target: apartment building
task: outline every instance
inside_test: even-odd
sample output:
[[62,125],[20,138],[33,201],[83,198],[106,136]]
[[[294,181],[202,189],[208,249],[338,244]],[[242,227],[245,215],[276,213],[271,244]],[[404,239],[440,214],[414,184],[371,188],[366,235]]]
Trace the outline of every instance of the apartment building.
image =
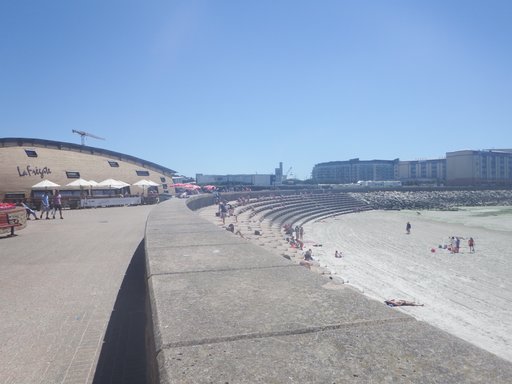
[[359,181],[374,180],[372,181],[393,180],[398,180],[398,175],[397,173],[399,160],[362,160],[357,158],[346,161],[335,161],[316,164],[313,169],[312,173],[312,177],[318,184],[345,184],[356,183]]
[[446,184],[455,186],[460,185],[480,185],[484,186],[491,185],[495,185],[512,186],[512,149],[497,149],[495,150],[465,150],[450,152],[446,153]]
[[398,179],[404,184],[444,184],[446,179],[446,159],[431,159],[427,160],[401,161],[398,164]]

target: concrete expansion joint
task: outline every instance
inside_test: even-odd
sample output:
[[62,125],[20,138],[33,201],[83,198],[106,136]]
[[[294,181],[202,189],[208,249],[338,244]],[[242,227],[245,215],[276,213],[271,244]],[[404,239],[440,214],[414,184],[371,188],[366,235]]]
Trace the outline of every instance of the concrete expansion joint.
[[368,320],[360,320],[344,323],[332,324],[302,328],[297,329],[271,332],[259,332],[235,335],[200,339],[196,340],[189,340],[172,343],[163,344],[161,348],[157,351],[157,355],[163,350],[183,347],[187,347],[238,341],[244,340],[261,339],[273,337],[289,336],[323,332],[327,331],[338,330],[346,328],[359,327],[369,327],[377,325],[410,322],[414,322],[417,320],[412,317],[408,316],[398,317],[378,319]]
[[232,246],[237,246],[244,245],[244,243],[236,242],[228,242],[224,243],[220,242],[215,242],[217,243],[213,243],[191,244],[178,245],[172,244],[165,244],[160,246],[156,245],[151,245],[152,250],[153,249],[158,249],[165,248],[163,249],[185,248],[198,248],[211,247]]
[[172,272],[153,273],[147,276],[147,280],[154,276],[179,275],[193,274],[200,273],[224,272],[237,271],[245,271],[264,270],[282,268],[304,268],[298,264],[291,264],[289,265],[279,265],[271,266],[255,267],[233,268],[221,268],[215,269],[195,270]]

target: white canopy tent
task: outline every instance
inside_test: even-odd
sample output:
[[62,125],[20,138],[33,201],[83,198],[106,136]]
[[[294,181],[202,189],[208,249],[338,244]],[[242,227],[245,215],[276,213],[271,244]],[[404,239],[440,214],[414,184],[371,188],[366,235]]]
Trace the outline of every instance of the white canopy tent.
[[32,189],[48,189],[60,187],[60,185],[49,180],[46,179],[32,186]]
[[81,178],[78,179],[73,181],[67,184],[66,185],[66,186],[83,188],[92,186],[91,182]]
[[144,191],[146,187],[152,187],[160,185],[152,181],[144,179],[142,179],[132,185],[137,186],[138,186],[142,188],[143,190],[142,195],[144,195]]
[[150,186],[154,186],[156,183],[153,182],[145,179],[143,179],[133,184],[134,186],[145,187]]
[[96,187],[105,187],[111,189],[120,189],[130,185],[120,180],[116,180],[111,178],[110,179],[106,179],[98,183],[97,183]]

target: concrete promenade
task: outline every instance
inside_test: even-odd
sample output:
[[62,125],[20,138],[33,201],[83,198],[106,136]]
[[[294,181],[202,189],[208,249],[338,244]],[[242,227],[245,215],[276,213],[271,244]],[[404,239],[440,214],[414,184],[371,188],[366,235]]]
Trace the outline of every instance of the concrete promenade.
[[146,256],[151,329],[148,336],[155,335],[148,356],[152,364],[148,369],[152,382],[171,383],[484,383],[512,383],[512,364],[436,328],[418,321],[396,309],[389,308],[380,302],[374,301],[326,276],[314,273],[214,225],[187,208],[184,201],[176,199],[162,203],[150,213],[146,231]]
[[[144,259],[143,242],[146,219],[153,206],[128,207],[63,211],[64,219],[30,221],[28,226],[12,238],[0,237],[0,384],[60,383],[116,383],[143,383],[146,375],[144,349]],[[129,278],[138,270],[142,287]],[[134,305],[134,298],[140,304]],[[105,333],[107,342],[103,344]]]

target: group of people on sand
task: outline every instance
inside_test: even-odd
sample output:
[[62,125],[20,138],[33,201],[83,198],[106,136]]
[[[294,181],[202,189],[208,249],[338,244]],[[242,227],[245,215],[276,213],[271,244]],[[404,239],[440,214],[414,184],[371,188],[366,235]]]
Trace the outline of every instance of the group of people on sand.
[[459,253],[460,249],[460,237],[452,236],[450,239],[450,243],[448,248],[452,254],[457,253]]
[[[444,246],[444,247],[440,245],[439,248],[441,248],[448,249],[452,254],[457,253],[459,253],[460,249],[460,243],[461,239],[465,239],[463,237],[455,236],[451,236],[449,239],[449,244]],[[474,240],[471,236],[468,240],[468,245],[470,253],[474,253],[475,251],[475,242]],[[412,226],[408,221],[406,224],[406,233],[410,235]]]
[[289,224],[285,224],[283,227],[286,237],[287,235],[286,240],[290,245],[292,248],[296,248],[302,250],[303,250],[304,242],[303,244],[304,231],[303,227],[298,225],[294,227],[293,226]]
[[37,217],[36,211],[29,205],[27,201],[20,201],[17,205],[24,207],[26,211],[27,216],[27,220],[31,220],[32,215],[35,220],[43,219],[43,216],[46,215],[46,219],[49,220],[51,215],[54,220],[58,210],[61,219],[63,219],[62,210],[62,197],[59,190],[55,190],[51,198],[48,191],[44,192],[41,198],[40,217]]
[[287,237],[286,240],[292,249],[293,248],[303,250],[304,243],[302,241],[291,236],[292,237]]
[[294,238],[299,240],[303,240],[304,234],[304,230],[302,226],[295,225],[297,226],[293,227],[292,225],[288,224],[284,224],[283,228],[286,235],[294,237]]
[[[465,239],[463,237],[457,236],[451,236],[448,240],[448,244],[443,245],[439,245],[439,249],[443,249],[448,250],[451,254],[460,253],[461,247],[461,239]],[[475,240],[471,237],[470,237],[467,242],[467,243],[470,253],[474,253],[475,251]],[[432,252],[436,252],[434,248],[432,248]]]

